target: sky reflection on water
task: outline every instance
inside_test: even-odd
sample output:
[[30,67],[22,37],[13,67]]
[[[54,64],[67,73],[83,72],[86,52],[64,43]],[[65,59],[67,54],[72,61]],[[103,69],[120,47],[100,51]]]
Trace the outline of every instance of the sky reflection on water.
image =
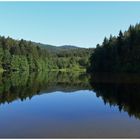
[[131,116],[131,119],[125,111],[120,113],[118,107],[110,107],[109,104],[105,105],[101,98],[97,98],[95,92],[88,90],[81,90],[73,92],[67,93],[59,91],[34,96],[31,100],[28,99],[22,102],[19,100],[9,104],[5,104],[0,106],[0,137],[32,137],[61,138],[76,137],[80,138],[84,137],[88,138],[89,137],[140,137],[139,131],[140,125],[140,121]]

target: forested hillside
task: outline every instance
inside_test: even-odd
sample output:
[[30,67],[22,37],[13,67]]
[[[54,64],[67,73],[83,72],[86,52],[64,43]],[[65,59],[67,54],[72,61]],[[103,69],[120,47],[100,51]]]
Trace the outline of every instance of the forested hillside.
[[63,46],[59,48],[49,45],[45,45],[38,43],[33,42],[24,40],[23,39],[19,40],[15,40],[9,37],[5,38],[6,37],[0,37],[0,67],[1,71],[5,70],[12,71],[39,71],[65,69],[69,69],[67,70],[73,69],[75,70],[84,69],[89,65],[88,62],[89,57],[93,49],[87,49],[69,46]]
[[90,58],[90,66],[88,70],[88,71],[93,72],[93,71],[96,72],[140,72],[140,24],[136,24],[135,26],[130,26],[128,30],[123,33],[124,32],[120,31],[118,36],[117,37],[113,36],[110,36],[110,38],[107,38],[105,37],[103,42],[100,46],[99,43],[94,51],[94,52]]

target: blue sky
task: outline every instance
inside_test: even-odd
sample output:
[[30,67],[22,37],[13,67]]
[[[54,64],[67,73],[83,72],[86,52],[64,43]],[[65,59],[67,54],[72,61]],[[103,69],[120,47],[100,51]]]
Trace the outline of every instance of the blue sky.
[[18,39],[24,38],[25,39],[48,44],[57,45],[75,45],[81,47],[95,47],[97,43],[101,43],[104,37],[107,36],[107,37],[111,34],[116,36],[121,28],[123,31],[127,29],[131,23],[133,25],[140,22],[140,2],[0,2],[0,35],[9,36],[13,38]]

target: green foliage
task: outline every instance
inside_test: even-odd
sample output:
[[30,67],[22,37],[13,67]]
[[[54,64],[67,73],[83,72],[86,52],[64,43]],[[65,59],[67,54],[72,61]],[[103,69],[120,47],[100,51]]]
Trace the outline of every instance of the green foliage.
[[0,47],[0,67],[2,67],[2,61],[4,54],[3,49],[4,48]]
[[96,72],[140,72],[140,24],[136,24],[135,26],[130,26],[128,30],[123,33],[120,31],[118,36],[116,37],[109,36],[111,37],[108,40],[105,36],[105,38],[103,42],[102,45],[99,45],[99,43],[90,58],[90,65],[88,69],[88,71],[93,72],[93,71]]
[[12,57],[11,66],[11,70],[15,71],[20,69],[20,57],[17,55],[13,55]]
[[12,71],[31,71],[29,72],[38,71],[48,71],[56,69],[75,69],[86,68],[88,65],[88,61],[87,61],[90,56],[92,49],[85,49],[72,46],[67,46],[57,47],[53,46],[43,45],[39,43],[35,43],[30,41],[26,41],[22,39],[20,40],[15,40],[9,37],[5,38],[6,37],[0,37],[0,68],[1,70]]
[[2,65],[3,69],[7,69],[5,70],[10,69],[11,60],[11,56],[10,52],[6,49],[5,48],[3,55],[4,53],[2,60]]
[[11,63],[10,70],[15,71],[29,71],[29,67],[27,59],[25,56],[13,55],[12,58]]

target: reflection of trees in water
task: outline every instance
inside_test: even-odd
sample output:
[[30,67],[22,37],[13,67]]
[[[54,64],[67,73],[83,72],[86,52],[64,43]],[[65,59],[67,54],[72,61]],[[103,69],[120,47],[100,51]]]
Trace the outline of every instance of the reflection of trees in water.
[[46,94],[47,93],[59,90],[60,91],[70,92],[72,91],[84,89],[89,89],[89,87],[88,78],[86,74],[74,73],[68,73],[54,72],[42,73],[44,72],[36,73],[31,73],[31,74],[23,72],[24,73],[4,73],[0,75],[0,103],[4,103],[7,102],[9,103],[15,100],[19,99],[24,100],[27,98],[32,98],[32,96],[43,93],[44,90]]
[[[101,75],[98,77],[92,77],[90,80],[91,85],[93,89],[96,94],[97,97],[101,97],[106,105],[108,102],[110,106],[118,106],[119,110],[122,111],[122,110],[128,112],[129,116],[135,116],[135,117],[140,119],[140,84],[138,81],[138,77],[136,78],[135,76],[135,78],[131,76],[132,77],[126,77],[126,80],[124,75],[122,81],[120,76],[116,79],[115,79],[112,77],[108,77],[107,81],[110,81],[106,83],[105,84],[105,80],[103,76],[101,79]],[[136,79],[136,81],[128,81],[128,83],[127,84],[127,79]],[[118,79],[121,80],[122,83],[120,83],[119,84]],[[94,78],[98,78],[98,80],[96,79]],[[109,82],[112,81],[113,83]],[[136,82],[137,80],[137,84]],[[94,82],[95,81],[97,82]]]
[[[35,95],[37,95],[45,93],[50,93],[56,91],[72,92],[73,91],[89,89],[92,87],[95,92],[97,97],[101,97],[106,105],[106,103],[108,103],[112,106],[118,106],[119,110],[122,111],[122,110],[128,112],[129,116],[135,116],[135,117],[140,119],[140,85],[138,81],[139,80],[140,80],[137,76],[130,76],[132,77],[124,76],[120,77],[114,76],[105,76],[101,75],[91,76],[91,78],[85,74],[83,73],[52,72],[44,73],[40,73],[33,73],[32,74],[26,73],[4,73],[0,75],[0,104],[3,103],[7,102],[9,103],[17,99],[24,100],[27,98],[31,98]],[[90,84],[89,81],[89,77],[90,79]]]

